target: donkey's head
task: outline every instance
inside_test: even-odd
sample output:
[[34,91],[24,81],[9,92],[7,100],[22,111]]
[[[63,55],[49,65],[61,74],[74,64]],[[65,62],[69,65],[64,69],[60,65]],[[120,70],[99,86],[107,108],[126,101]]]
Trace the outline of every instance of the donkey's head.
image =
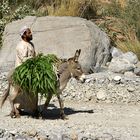
[[78,61],[79,55],[80,57],[81,49],[77,50],[76,51],[74,57],[68,59],[68,66],[69,72],[70,72],[72,77],[76,78],[76,79],[81,81],[82,82],[86,81],[85,80],[85,75],[82,70],[80,63]]

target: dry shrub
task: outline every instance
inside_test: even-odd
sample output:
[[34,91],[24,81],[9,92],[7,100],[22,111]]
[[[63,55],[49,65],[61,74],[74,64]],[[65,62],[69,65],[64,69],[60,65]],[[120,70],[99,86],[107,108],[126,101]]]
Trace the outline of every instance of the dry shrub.
[[96,16],[96,10],[97,12],[96,4],[97,4],[95,0],[55,0],[51,5],[47,6],[48,14],[48,15],[59,16],[74,16],[83,17],[88,19],[92,18]]

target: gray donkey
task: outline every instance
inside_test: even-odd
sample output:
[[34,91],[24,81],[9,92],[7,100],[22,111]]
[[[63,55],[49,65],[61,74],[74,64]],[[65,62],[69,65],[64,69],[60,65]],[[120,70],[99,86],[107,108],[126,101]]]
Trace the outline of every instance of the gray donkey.
[[[60,107],[60,116],[63,120],[64,119],[66,118],[64,112],[64,106],[62,98],[62,92],[66,86],[68,82],[72,77],[83,82],[85,81],[85,76],[82,70],[81,66],[78,61],[79,55],[80,57],[81,50],[79,49],[80,50],[76,50],[74,57],[70,58],[69,59],[58,66],[58,74],[59,78],[58,82],[57,95],[56,95],[58,99]],[[13,119],[13,117],[17,118],[20,117],[20,109],[23,107],[20,107],[22,100],[20,102],[18,107],[15,106],[16,102],[16,97],[17,99],[19,95],[20,97],[21,92],[21,88],[18,86],[14,86],[11,78],[12,72],[11,72],[8,77],[8,87],[5,91],[5,92],[1,98],[0,103],[0,107],[2,107],[4,103],[8,96],[12,109],[10,115]],[[47,108],[51,99],[53,94],[49,93],[48,92],[48,96],[45,102],[44,107],[42,112],[44,112]],[[14,89],[14,96],[12,93],[11,95],[10,88],[12,85]],[[37,97],[34,99],[38,101],[38,97]],[[37,103],[35,107],[37,111]],[[24,104],[28,103],[27,102],[27,101],[23,103]],[[31,96],[30,98],[32,98]]]

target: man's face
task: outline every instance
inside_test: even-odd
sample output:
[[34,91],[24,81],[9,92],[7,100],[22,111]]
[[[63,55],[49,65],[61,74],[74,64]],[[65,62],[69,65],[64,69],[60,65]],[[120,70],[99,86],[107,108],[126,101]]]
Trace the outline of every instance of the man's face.
[[25,33],[26,40],[29,41],[33,39],[31,30],[29,29],[27,29],[27,31]]

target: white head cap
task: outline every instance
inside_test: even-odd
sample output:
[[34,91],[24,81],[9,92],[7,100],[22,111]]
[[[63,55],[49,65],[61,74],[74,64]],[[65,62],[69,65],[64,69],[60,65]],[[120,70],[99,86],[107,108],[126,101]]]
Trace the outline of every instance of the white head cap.
[[20,36],[24,36],[22,35],[26,32],[24,31],[28,31],[26,30],[30,28],[26,26],[23,26],[20,30]]

